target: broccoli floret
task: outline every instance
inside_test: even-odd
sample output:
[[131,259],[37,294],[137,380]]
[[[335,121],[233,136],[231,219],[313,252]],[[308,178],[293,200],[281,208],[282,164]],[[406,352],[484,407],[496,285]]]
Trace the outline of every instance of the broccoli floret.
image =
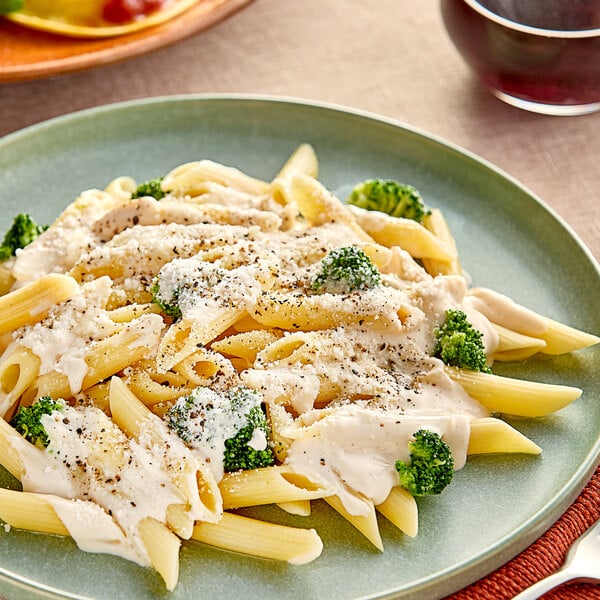
[[161,189],[161,184],[164,178],[162,177],[158,177],[139,184],[136,189],[132,194],[131,199],[134,199],[144,197],[151,197],[157,200],[160,200],[166,196],[165,192]]
[[368,210],[375,210],[389,214],[390,216],[411,219],[421,223],[431,212],[424,202],[418,190],[412,186],[392,180],[376,179],[370,179],[355,185],[347,201],[348,203]]
[[21,9],[24,4],[24,0],[0,0],[0,14],[7,14]]
[[438,357],[447,365],[490,373],[491,369],[487,365],[482,333],[473,327],[462,310],[448,309],[446,313],[446,319],[442,326],[435,330],[436,342],[434,350],[434,356]]
[[21,213],[14,218],[13,223],[6,233],[2,244],[0,247],[0,261],[6,260],[11,256],[15,255],[17,249],[24,248],[33,241],[49,227],[45,225],[38,225],[27,213]]
[[454,461],[449,447],[437,433],[424,429],[414,432],[413,440],[409,442],[410,464],[397,460],[395,466],[399,476],[401,486],[415,496],[440,494],[445,487],[450,484],[454,473]]
[[152,297],[152,302],[158,305],[165,314],[175,319],[181,318],[182,314],[181,310],[178,304],[180,289],[175,287],[169,298],[164,298],[161,292],[159,277],[158,277],[153,280],[150,290]]
[[225,450],[223,454],[223,466],[227,472],[254,469],[271,466],[275,459],[273,452],[267,442],[269,438],[269,424],[260,404],[260,397],[254,392],[245,388],[238,388],[230,397],[233,410],[244,412],[248,403],[245,398],[251,393],[251,401],[257,403],[245,413],[248,424],[237,432],[234,437],[225,440]]
[[204,452],[222,452],[224,471],[229,472],[254,469],[272,465],[274,461],[274,454],[268,443],[269,433],[268,421],[261,407],[261,399],[258,393],[245,387],[237,387],[224,392],[218,392],[202,386],[197,388],[189,395],[178,399],[166,414],[166,423],[176,434],[190,446]]
[[63,401],[55,400],[48,396],[41,397],[30,406],[21,406],[9,423],[14,428],[29,441],[42,449],[48,447],[49,441],[46,431],[41,422],[42,415],[49,415],[58,410],[63,410],[65,405]]
[[320,270],[312,280],[311,285],[312,291],[324,293],[341,294],[374,288],[382,282],[380,273],[371,260],[361,249],[355,246],[349,246],[333,250],[322,259]]

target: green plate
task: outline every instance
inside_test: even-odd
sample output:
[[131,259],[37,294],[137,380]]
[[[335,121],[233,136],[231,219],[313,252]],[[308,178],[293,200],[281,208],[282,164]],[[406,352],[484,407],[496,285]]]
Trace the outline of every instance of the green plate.
[[[154,177],[183,162],[207,157],[228,164],[261,178],[271,178],[300,142],[313,143],[320,160],[322,182],[343,194],[353,183],[372,176],[396,178],[416,185],[431,206],[442,208],[456,237],[464,266],[477,285],[492,287],[541,313],[596,334],[600,333],[600,313],[597,309],[600,281],[599,266],[566,225],[526,189],[494,167],[456,147],[392,121],[334,107],[258,97],[185,97],[152,99],[97,108],[42,123],[0,140],[0,225],[5,228],[15,214],[26,209],[40,222],[48,222],[83,189],[104,186],[115,176],[129,174],[140,180]],[[441,496],[419,501],[420,533],[411,540],[380,519],[385,552],[380,553],[323,502],[316,502],[310,518],[293,517],[272,506],[247,512],[280,523],[316,527],[325,542],[322,557],[307,566],[295,566],[241,556],[192,543],[182,545],[180,582],[174,593],[167,594],[157,574],[115,557],[82,553],[69,539],[0,529],[0,593],[11,598],[63,597],[109,599],[120,598],[229,599],[237,596],[245,600],[300,599],[432,598],[444,596],[482,577],[515,555],[546,530],[576,497],[597,464],[600,446],[600,391],[597,384],[600,354],[596,347],[569,356],[537,358],[522,363],[497,365],[496,373],[582,387],[584,395],[572,405],[547,418],[510,421],[544,449],[542,456],[484,456],[473,458]],[[0,485],[16,487],[16,482],[0,471]]]

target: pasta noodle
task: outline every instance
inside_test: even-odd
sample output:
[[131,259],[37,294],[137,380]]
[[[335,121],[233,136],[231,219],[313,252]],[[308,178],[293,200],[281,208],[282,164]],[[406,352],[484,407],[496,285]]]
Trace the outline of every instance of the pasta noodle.
[[14,528],[57,535],[68,536],[69,532],[51,505],[46,501],[42,495],[5,489],[0,488],[0,518],[6,523]]
[[49,274],[17,290],[11,292],[0,297],[0,333],[12,331],[24,325],[41,321],[53,305],[66,301],[78,291],[77,285],[71,278],[57,274]]
[[179,551],[181,542],[179,538],[161,523],[151,517],[147,517],[138,524],[139,533],[149,555],[151,564],[164,580],[167,590],[172,591],[175,589],[179,576]]
[[407,491],[400,487],[394,487],[390,492],[389,496],[381,503],[376,506],[377,511],[385,517],[403,532],[410,537],[415,537],[418,532],[418,508],[415,498]]
[[308,500],[321,498],[331,495],[331,491],[315,484],[277,466],[276,468],[267,468],[228,474],[222,479],[219,485],[223,499],[223,505],[226,510],[252,506],[301,500]]
[[368,512],[365,514],[357,515],[353,514],[346,509],[344,505],[337,496],[328,496],[324,500],[335,510],[357,529],[379,550],[383,552],[384,549],[378,525],[374,506],[370,503]]
[[371,235],[376,242],[389,247],[398,246],[408,251],[415,258],[427,258],[450,263],[456,260],[456,253],[444,241],[437,237],[424,227],[413,220],[391,217],[386,214],[375,211],[369,211],[351,205],[349,208],[359,224],[367,234]]
[[[0,268],[0,464],[22,483],[22,491],[0,489],[0,519],[14,528],[70,536],[85,551],[114,553],[143,566],[152,566],[170,591],[178,582],[180,547],[190,539],[217,548],[300,565],[317,559],[324,546],[316,530],[274,524],[237,514],[238,509],[272,504],[299,518],[310,515],[312,503],[323,501],[383,552],[378,513],[409,538],[418,534],[420,491],[402,478],[403,469],[418,469],[412,452],[421,435],[430,435],[450,458],[435,463],[445,469],[442,489],[473,455],[493,453],[539,454],[542,449],[502,418],[502,414],[533,418],[559,411],[582,395],[577,387],[514,379],[487,372],[493,363],[577,351],[598,343],[599,338],[531,311],[492,289],[469,287],[449,225],[441,211],[434,208],[422,222],[347,205],[318,181],[319,163],[313,147],[302,143],[270,182],[210,160],[189,161],[142,187],[129,176],[118,177],[101,190],[86,190],[47,229]],[[474,329],[483,362],[478,369],[451,363],[438,348],[445,314],[460,311]]]
[[427,216],[424,222],[425,228],[438,238],[454,255],[452,259],[448,261],[431,258],[423,257],[423,263],[428,272],[435,275],[444,275],[461,274],[463,273],[458,256],[458,252],[456,243],[442,212],[438,209],[432,209],[431,214]]
[[2,399],[0,402],[0,413],[4,416],[9,414],[14,405],[35,380],[38,374],[40,365],[39,357],[32,353],[28,348],[21,347],[14,350],[0,366],[0,389],[2,393]]
[[579,388],[520,380],[478,372],[448,368],[447,371],[452,378],[463,386],[472,397],[477,399],[491,411],[520,416],[535,417],[547,415],[563,408],[579,397],[582,392]]
[[539,446],[505,422],[496,418],[489,417],[474,420],[471,424],[468,451],[469,455],[475,454],[498,453],[516,453],[539,454],[543,451]]
[[215,547],[260,557],[284,561],[298,565],[304,564],[313,560],[321,554],[323,543],[314,529],[303,529],[277,525],[225,512],[218,524],[198,523],[194,529],[192,539]]

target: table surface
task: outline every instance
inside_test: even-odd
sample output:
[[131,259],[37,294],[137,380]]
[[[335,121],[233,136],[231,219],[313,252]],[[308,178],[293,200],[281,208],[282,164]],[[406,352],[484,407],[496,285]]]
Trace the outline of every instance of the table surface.
[[[48,79],[0,85],[0,136],[40,121],[77,110],[119,101],[162,95],[196,93],[258,93],[329,102],[376,113],[404,122],[463,147],[495,164],[533,191],[569,224],[596,257],[600,257],[600,113],[575,117],[552,117],[525,112],[500,102],[480,87],[448,39],[442,23],[437,0],[302,0],[256,0],[243,10],[210,29],[165,48],[123,62]],[[2,28],[0,24],[0,61],[2,44]]]

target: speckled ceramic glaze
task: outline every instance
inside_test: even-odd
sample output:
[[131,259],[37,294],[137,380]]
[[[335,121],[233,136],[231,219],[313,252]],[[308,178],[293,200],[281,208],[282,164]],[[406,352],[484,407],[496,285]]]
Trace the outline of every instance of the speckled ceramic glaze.
[[[225,163],[262,178],[272,177],[299,142],[313,143],[320,160],[320,179],[329,187],[343,195],[353,183],[372,176],[395,178],[416,185],[430,206],[442,208],[454,232],[464,266],[477,285],[491,286],[539,312],[596,334],[600,333],[600,314],[596,307],[600,286],[599,267],[565,224],[512,178],[458,148],[394,122],[331,107],[274,99],[229,96],[160,98],[99,108],[43,123],[0,140],[0,224],[5,229],[14,214],[27,209],[39,222],[48,222],[83,189],[105,186],[113,177],[128,174],[141,180],[157,176],[180,163],[205,157]],[[322,502],[315,502],[311,518],[292,517],[274,507],[245,511],[279,523],[315,527],[324,540],[322,557],[307,566],[293,566],[241,556],[190,543],[182,544],[180,582],[174,594],[167,594],[158,575],[117,558],[79,552],[71,540],[0,529],[0,594],[10,598],[66,597],[104,599],[129,598],[278,600],[282,599],[437,598],[463,587],[509,559],[548,528],[580,491],[598,460],[600,444],[600,392],[597,381],[600,364],[599,349],[589,349],[569,356],[532,359],[520,364],[498,364],[496,373],[582,387],[583,397],[553,416],[534,420],[514,419],[510,422],[544,448],[541,457],[485,456],[473,458],[441,496],[419,501],[420,533],[411,540],[380,519],[385,553],[376,552],[362,536]],[[0,485],[16,487],[17,483],[0,469]]]

